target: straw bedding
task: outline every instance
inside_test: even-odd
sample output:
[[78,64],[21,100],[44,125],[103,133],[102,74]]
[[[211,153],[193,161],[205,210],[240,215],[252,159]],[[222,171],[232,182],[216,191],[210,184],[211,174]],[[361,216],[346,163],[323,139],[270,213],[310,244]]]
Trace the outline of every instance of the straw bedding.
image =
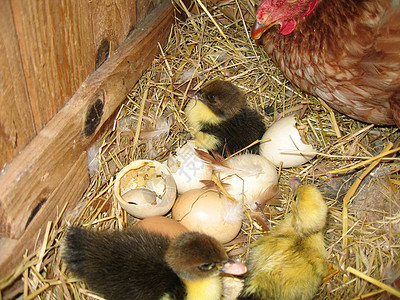
[[[250,15],[254,4],[250,1],[241,1],[240,10],[236,1],[211,1],[220,5],[205,7],[201,1],[194,1],[194,7],[184,8],[179,0],[175,3],[178,9],[186,11],[189,16],[185,22],[177,21],[166,45],[140,80],[132,89],[120,110],[111,129],[103,135],[89,151],[91,183],[73,214],[67,216],[61,211],[58,221],[48,224],[43,244],[33,253],[28,253],[11,275],[0,281],[0,291],[4,292],[8,286],[21,280],[23,286],[17,292],[27,299],[102,299],[87,289],[84,283],[72,277],[60,259],[60,244],[65,226],[73,224],[104,229],[122,229],[138,221],[124,212],[112,196],[113,181],[117,172],[130,162],[137,159],[165,160],[169,154],[191,137],[191,131],[186,122],[183,109],[187,101],[186,90],[199,87],[210,79],[218,78],[230,80],[244,91],[249,105],[260,113],[268,126],[284,115],[298,112],[302,117],[301,121],[307,130],[307,138],[318,152],[316,158],[299,168],[279,169],[280,205],[268,208],[265,213],[272,225],[281,219],[290,208],[292,196],[288,183],[289,176],[298,176],[303,182],[316,185],[322,192],[329,206],[329,218],[326,230],[326,240],[332,277],[322,284],[316,299],[389,299],[390,287],[400,290],[400,195],[399,130],[394,127],[376,127],[355,121],[333,111],[318,99],[303,93],[289,83],[262,50],[248,36],[251,23],[246,23],[243,18]],[[240,235],[226,246],[230,256],[246,261],[249,243],[263,233],[261,225],[247,214]]]

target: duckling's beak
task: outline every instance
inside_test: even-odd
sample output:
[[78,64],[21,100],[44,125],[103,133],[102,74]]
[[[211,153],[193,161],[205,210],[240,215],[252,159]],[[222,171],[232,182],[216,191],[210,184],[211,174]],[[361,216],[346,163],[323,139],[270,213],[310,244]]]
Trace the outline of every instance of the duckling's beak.
[[301,183],[299,178],[294,176],[289,178],[289,184],[293,192],[299,187]]
[[201,101],[203,101],[202,95],[202,91],[200,90],[197,91],[193,90],[189,90],[187,94],[187,96],[195,99]]
[[187,96],[193,98],[195,98],[196,94],[196,91],[194,90],[190,90],[187,92]]
[[224,273],[233,275],[237,275],[237,276],[245,274],[247,271],[247,267],[242,263],[238,261],[235,261],[230,259],[225,263],[220,271]]

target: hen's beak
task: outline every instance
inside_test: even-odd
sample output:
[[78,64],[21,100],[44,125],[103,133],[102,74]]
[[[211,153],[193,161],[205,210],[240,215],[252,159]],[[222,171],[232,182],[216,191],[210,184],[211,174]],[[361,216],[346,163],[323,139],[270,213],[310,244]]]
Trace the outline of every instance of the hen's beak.
[[270,28],[270,27],[274,25],[274,23],[267,25],[266,25],[259,23],[256,19],[255,23],[252,28],[251,33],[251,38],[256,40],[260,38],[264,32]]

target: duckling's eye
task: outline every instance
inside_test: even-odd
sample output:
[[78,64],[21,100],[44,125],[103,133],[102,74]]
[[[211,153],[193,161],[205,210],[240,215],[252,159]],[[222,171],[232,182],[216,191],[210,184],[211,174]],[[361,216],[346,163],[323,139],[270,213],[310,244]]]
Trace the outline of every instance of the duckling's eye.
[[202,271],[209,271],[215,268],[216,264],[214,263],[205,263],[198,266],[198,268]]
[[206,97],[209,102],[213,104],[217,103],[216,102],[215,96],[211,94],[207,94]]
[[298,194],[296,192],[294,199],[295,203],[297,203],[299,199],[300,198]]

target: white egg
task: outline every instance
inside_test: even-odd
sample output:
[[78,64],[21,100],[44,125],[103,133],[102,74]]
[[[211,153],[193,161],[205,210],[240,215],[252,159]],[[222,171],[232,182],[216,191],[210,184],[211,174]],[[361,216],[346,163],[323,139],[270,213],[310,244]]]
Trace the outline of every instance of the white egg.
[[262,139],[267,141],[260,143],[260,154],[266,158],[278,167],[281,162],[283,168],[295,167],[305,163],[316,156],[314,148],[310,145],[304,142],[297,126],[296,116],[292,115],[283,118],[279,120],[270,127],[263,136]]
[[228,184],[224,186],[228,193],[234,198],[250,206],[253,210],[257,209],[257,203],[262,206],[270,200],[276,197],[278,193],[278,177],[276,167],[270,162],[262,156],[253,154],[241,154],[228,159],[224,162],[225,168],[218,168],[219,172],[217,173],[222,183]]
[[117,174],[114,186],[114,195],[119,202],[122,208],[135,217],[140,218],[163,215],[169,212],[175,202],[176,196],[176,185],[168,167],[156,161],[146,160],[136,160],[125,167]]
[[210,165],[205,162],[196,155],[195,148],[195,143],[193,140],[189,140],[186,144],[176,150],[176,156],[171,154],[167,161],[167,165],[171,171],[177,186],[178,193],[182,194],[187,191],[190,190],[203,187],[204,185],[200,180],[211,180],[212,174],[212,169]]

